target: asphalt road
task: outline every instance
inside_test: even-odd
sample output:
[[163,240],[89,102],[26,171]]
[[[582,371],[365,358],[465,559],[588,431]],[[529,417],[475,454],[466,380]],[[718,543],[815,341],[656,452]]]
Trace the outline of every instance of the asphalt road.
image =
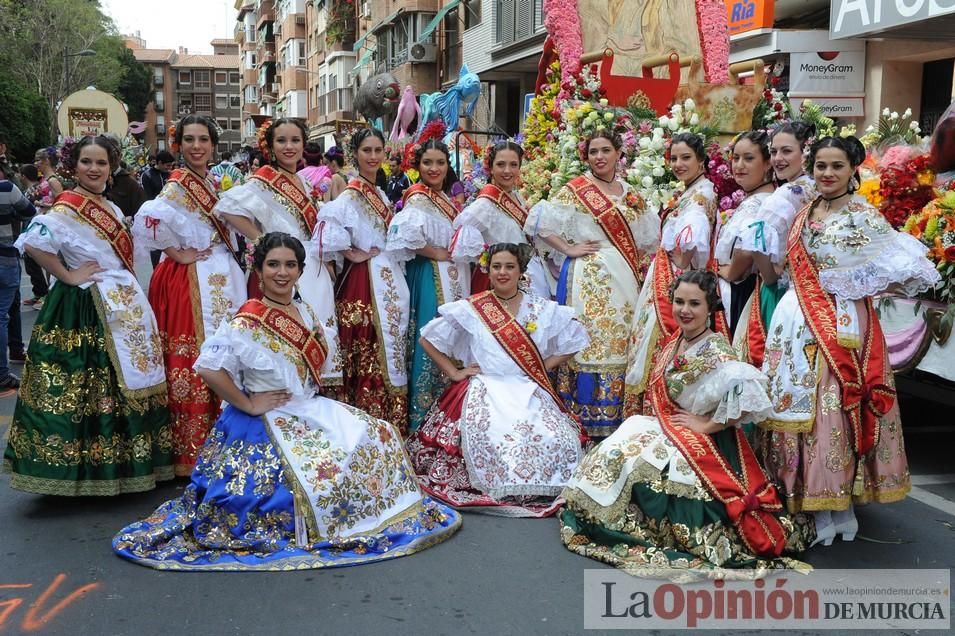
[[[358,567],[285,573],[180,573],[156,571],[127,562],[113,555],[109,540],[121,526],[149,514],[160,503],[181,493],[183,482],[168,484],[153,492],[107,499],[40,497],[10,490],[8,476],[0,476],[0,634],[69,634],[74,635],[233,634],[583,634],[583,570],[605,567],[564,550],[559,540],[557,520],[508,519],[466,513],[462,530],[447,542],[410,557]],[[905,396],[902,403],[909,457],[915,485],[912,497],[897,504],[858,509],[862,536],[854,542],[812,549],[803,558],[816,568],[951,568],[955,562],[955,469],[952,462],[955,421],[940,404]],[[5,435],[14,406],[14,398],[0,399],[0,435]],[[37,313],[24,312],[26,332]]]

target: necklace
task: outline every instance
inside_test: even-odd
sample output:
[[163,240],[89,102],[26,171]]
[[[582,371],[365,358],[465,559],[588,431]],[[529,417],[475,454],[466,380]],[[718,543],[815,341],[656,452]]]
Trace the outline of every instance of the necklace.
[[600,181],[609,185],[612,185],[616,180],[616,173],[614,173],[614,176],[609,180],[604,179],[595,174],[596,173],[591,172],[590,175],[596,179]]
[[684,191],[688,190],[691,187],[704,176],[705,172],[701,171],[700,173],[684,186]]
[[683,337],[684,342],[687,347],[691,345],[698,340],[709,331],[709,326],[704,326],[702,330],[697,334],[691,338],[687,338],[685,334]]
[[765,181],[760,184],[754,188],[750,190],[744,190],[744,192],[747,196],[768,185],[772,183],[772,181]]
[[501,296],[496,293],[498,292],[494,292],[494,295],[500,300],[506,302],[511,300],[515,298],[520,292],[520,290],[518,290],[511,296],[506,298]]
[[291,306],[293,301],[290,301],[286,303],[281,302],[274,299],[263,293],[263,298],[272,303],[279,306],[283,307],[287,307]]
[[377,184],[363,175],[359,173],[360,178],[374,187],[377,187]]
[[91,190],[78,183],[76,187],[81,189],[93,196],[98,197],[102,197],[105,191],[105,190],[98,192]]
[[832,202],[842,198],[850,194],[848,187],[845,192],[839,195],[832,197],[826,197],[821,195],[821,197],[827,204],[826,208],[826,212],[829,213],[831,208]]

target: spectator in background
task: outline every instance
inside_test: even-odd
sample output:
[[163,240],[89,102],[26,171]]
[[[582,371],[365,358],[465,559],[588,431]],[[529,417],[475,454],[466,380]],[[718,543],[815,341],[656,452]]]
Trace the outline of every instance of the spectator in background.
[[345,188],[347,184],[345,179],[341,172],[344,167],[345,158],[343,152],[336,146],[334,146],[325,153],[326,166],[329,171],[329,176],[319,184],[314,184],[324,193],[323,200],[327,202],[334,200]]
[[[172,171],[175,165],[175,158],[169,151],[161,150],[156,155],[155,166],[150,166],[143,174],[141,178],[141,183],[145,196],[145,200],[152,200],[156,198],[162,190]],[[150,250],[150,257],[154,270],[160,261],[162,252],[159,250]]]
[[460,180],[455,170],[449,164],[447,185],[445,192],[451,199],[458,211],[462,210],[466,201],[466,192],[464,184]]
[[[21,180],[26,189],[23,194],[35,207],[40,214],[50,207],[43,203],[49,195],[49,186],[34,164],[27,164],[22,166],[20,170]],[[43,269],[27,254],[23,254],[24,264],[27,274],[30,278],[34,298],[23,301],[23,305],[38,309],[42,308],[43,299],[49,290],[49,282]],[[14,359],[14,348],[11,344],[11,359]]]
[[390,173],[384,189],[388,198],[393,205],[401,200],[406,189],[410,187],[410,180],[401,168],[401,160],[399,156],[394,156],[389,159]]
[[[242,182],[243,176],[241,172],[232,162],[233,154],[229,151],[223,151],[220,155],[220,162],[211,168],[209,171],[215,182],[219,191],[225,190]],[[224,178],[228,176],[227,180]]]
[[107,190],[106,197],[120,208],[127,219],[133,217],[146,199],[145,191],[138,181],[133,177],[132,172],[125,162],[122,162],[112,176],[112,183]]
[[330,175],[330,171],[323,163],[323,156],[321,147],[313,141],[306,144],[303,156],[306,166],[297,173],[307,180],[311,184],[313,188],[318,188],[325,178]]
[[[11,373],[9,367],[8,347],[10,343],[8,328],[11,321],[11,313],[15,313],[15,331],[19,331],[19,308],[13,306],[19,290],[20,278],[19,251],[14,247],[14,242],[21,228],[22,222],[34,216],[36,212],[34,205],[25,197],[20,189],[9,180],[11,167],[6,162],[0,162],[0,391],[19,388],[19,378]],[[20,352],[22,356],[22,332],[12,334],[20,340]]]
[[42,177],[48,183],[48,193],[42,198],[42,207],[47,208],[51,207],[56,197],[64,191],[64,184],[56,173],[59,158],[55,147],[51,146],[46,148],[42,148],[36,151],[35,155],[34,164]]

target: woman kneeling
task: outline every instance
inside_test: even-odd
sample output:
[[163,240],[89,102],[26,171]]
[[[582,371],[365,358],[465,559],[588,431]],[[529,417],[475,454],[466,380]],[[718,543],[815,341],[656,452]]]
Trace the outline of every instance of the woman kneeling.
[[[574,309],[519,291],[518,282],[527,265],[531,251],[526,246],[504,243],[489,247],[490,290],[440,307],[440,315],[422,330],[421,345],[438,366],[453,382],[427,415],[419,430],[409,439],[408,448],[423,490],[452,505],[507,516],[546,516],[556,512],[555,498],[571,476],[582,455],[579,424],[565,408],[549,380],[549,372],[589,344],[584,327],[574,319]],[[464,363],[460,370],[453,360]]]

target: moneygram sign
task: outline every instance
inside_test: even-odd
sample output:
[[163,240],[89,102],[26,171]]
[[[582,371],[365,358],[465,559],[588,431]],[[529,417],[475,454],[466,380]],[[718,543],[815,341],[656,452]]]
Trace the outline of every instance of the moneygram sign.
[[865,51],[854,51],[792,52],[790,58],[790,93],[802,96],[836,96],[863,93],[865,84]]
[[955,0],[832,0],[830,14],[830,37],[834,39],[861,36],[884,31],[900,26],[955,13]]

